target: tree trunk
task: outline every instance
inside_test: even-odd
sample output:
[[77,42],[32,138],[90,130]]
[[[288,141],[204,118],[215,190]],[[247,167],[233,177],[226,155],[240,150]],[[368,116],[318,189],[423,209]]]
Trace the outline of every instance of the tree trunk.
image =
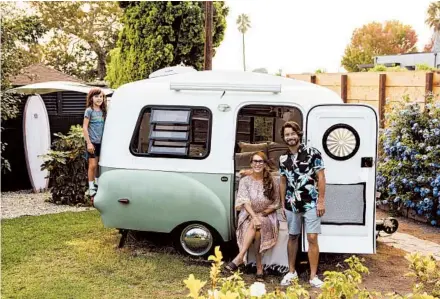
[[243,49],[243,68],[245,72],[246,70],[245,54],[245,35],[246,34],[242,33],[242,37]]
[[91,49],[97,56],[97,66],[98,80],[103,81],[106,75],[106,60],[107,54],[104,49],[102,49],[98,43],[93,41],[89,41],[89,46],[90,44]]
[[440,52],[440,31],[436,31],[435,33],[434,31],[434,43],[432,48],[432,52],[436,53]]
[[100,81],[104,80],[104,79],[106,75],[106,55],[103,53],[97,53],[98,59],[97,72],[98,70],[98,78]]

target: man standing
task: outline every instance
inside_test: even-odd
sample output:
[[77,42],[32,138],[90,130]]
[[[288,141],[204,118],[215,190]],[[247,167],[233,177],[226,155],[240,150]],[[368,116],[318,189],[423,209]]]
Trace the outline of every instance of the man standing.
[[279,161],[279,169],[281,177],[280,186],[280,195],[284,213],[287,220],[289,233],[288,248],[289,271],[281,281],[281,285],[290,285],[292,280],[298,277],[295,267],[295,263],[298,250],[298,237],[301,231],[302,225],[302,218],[304,218],[304,227],[309,245],[308,255],[310,266],[310,275],[309,282],[312,287],[321,287],[323,283],[317,276],[317,272],[319,257],[318,234],[321,234],[321,218],[325,212],[325,204],[324,200],[325,190],[325,181],[324,166],[320,152],[316,149],[312,147],[308,147],[301,142],[303,133],[300,127],[296,122],[288,121],[283,126],[280,133],[282,138],[289,147],[289,151],[285,154],[280,156]]

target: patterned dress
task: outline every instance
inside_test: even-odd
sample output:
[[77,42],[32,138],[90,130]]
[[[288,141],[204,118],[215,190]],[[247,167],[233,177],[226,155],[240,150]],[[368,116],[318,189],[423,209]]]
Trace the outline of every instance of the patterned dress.
[[246,233],[250,225],[252,225],[251,218],[244,206],[245,203],[250,203],[253,210],[256,215],[260,216],[261,226],[260,230],[261,234],[261,240],[259,252],[262,253],[271,248],[276,244],[278,236],[279,225],[276,211],[265,217],[261,215],[265,209],[270,208],[278,209],[280,206],[279,183],[279,177],[273,177],[274,183],[274,196],[273,201],[268,199],[264,194],[263,181],[254,179],[251,175],[244,177],[240,179],[235,208],[240,210],[236,235],[237,233],[237,240],[240,251],[241,251]]

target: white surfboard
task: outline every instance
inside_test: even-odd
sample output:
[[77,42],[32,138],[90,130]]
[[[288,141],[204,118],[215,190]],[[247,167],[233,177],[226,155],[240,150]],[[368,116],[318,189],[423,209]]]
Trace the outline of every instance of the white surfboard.
[[34,192],[40,192],[48,188],[49,179],[47,178],[49,174],[47,170],[41,170],[41,166],[43,162],[41,155],[47,154],[51,144],[51,138],[48,113],[45,105],[40,95],[33,95],[28,97],[24,110],[23,117],[23,133],[25,153],[26,162],[29,176]]

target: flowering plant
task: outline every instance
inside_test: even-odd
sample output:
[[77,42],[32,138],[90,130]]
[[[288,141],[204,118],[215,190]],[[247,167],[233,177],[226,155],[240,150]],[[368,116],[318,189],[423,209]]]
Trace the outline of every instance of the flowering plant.
[[411,208],[417,211],[417,215],[424,216],[434,226],[440,225],[440,195],[439,191],[440,187],[440,101],[431,95],[426,98],[425,107],[416,102],[412,102],[405,96],[401,102],[387,109],[385,116],[385,129],[380,132],[380,152],[377,182],[377,190],[383,195],[379,198],[379,203],[391,205],[393,209],[398,211],[404,208]]
[[[413,292],[403,296],[395,293],[389,293],[384,296],[379,292],[369,291],[361,286],[363,276],[369,273],[368,269],[362,264],[362,260],[355,256],[346,259],[345,262],[348,266],[343,272],[333,271],[327,271],[323,274],[325,275],[324,284],[316,297],[319,299],[352,298],[368,299],[375,298],[400,299],[436,299],[440,292],[440,270],[432,255],[428,256],[423,256],[417,253],[406,256],[410,264],[410,271],[407,275],[415,278],[415,283],[413,286]],[[184,282],[189,292],[188,297],[196,299],[252,299],[256,298],[265,299],[293,299],[310,298],[309,292],[299,284],[298,279],[293,280],[291,285],[284,291],[277,288],[272,292],[267,292],[266,287],[264,283],[256,282],[249,287],[247,287],[240,274],[236,273],[228,277],[220,277],[222,262],[222,254],[217,246],[215,247],[215,255],[208,258],[213,261],[210,273],[210,285],[205,281],[197,280],[192,273]],[[426,288],[431,289],[430,294],[426,293]]]

